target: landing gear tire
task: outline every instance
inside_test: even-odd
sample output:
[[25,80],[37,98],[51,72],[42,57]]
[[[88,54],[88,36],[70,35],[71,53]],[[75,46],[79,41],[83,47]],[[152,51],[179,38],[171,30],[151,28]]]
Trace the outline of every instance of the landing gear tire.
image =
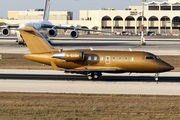
[[20,46],[21,44],[22,46],[23,42],[19,42],[17,41]]
[[19,46],[20,45],[23,45],[25,48],[27,46],[24,40],[22,41],[18,41]]
[[98,79],[100,79],[98,78],[102,75],[101,72],[93,72],[88,75],[87,76],[89,80]]
[[99,79],[99,75],[95,74],[94,77],[95,79]]
[[94,78],[94,76],[93,75],[89,75],[87,76],[89,80],[93,80]]
[[96,79],[100,79],[98,78],[102,76],[101,72],[95,72],[94,74],[94,78]]

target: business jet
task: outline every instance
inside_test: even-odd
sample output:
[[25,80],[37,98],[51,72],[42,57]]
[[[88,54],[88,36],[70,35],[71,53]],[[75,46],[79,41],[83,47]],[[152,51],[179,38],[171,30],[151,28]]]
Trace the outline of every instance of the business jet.
[[41,34],[38,27],[31,24],[26,24],[26,26],[22,28],[18,29],[22,37],[26,43],[31,53],[32,54],[26,54],[24,57],[27,59],[34,61],[52,66],[53,71],[54,70],[62,70],[66,73],[71,73],[82,74],[86,75],[89,80],[96,79],[97,79],[102,76],[102,73],[127,73],[125,72],[134,73],[155,73],[155,80],[158,80],[159,73],[169,71],[174,69],[174,67],[159,58],[153,54],[148,52],[138,51],[112,51],[92,50],[94,49],[86,50],[71,50],[65,51],[62,49],[56,49],[51,46],[48,42],[46,38]]
[[[26,23],[18,24],[6,25],[0,26],[0,28],[4,28],[2,30],[2,35],[5,36],[9,36],[11,33],[11,29],[17,28],[21,28],[27,26],[31,26],[35,27],[38,31],[42,31],[41,32],[48,40],[48,42],[52,43],[51,42],[48,38],[49,37],[55,37],[57,34],[57,29],[68,29],[72,30],[70,34],[71,37],[73,38],[77,38],[79,37],[79,33],[78,30],[87,31],[102,32],[111,33],[113,32],[105,31],[95,30],[82,28],[72,27],[66,26],[54,25],[49,21],[47,20],[49,20],[50,4],[50,0],[46,0],[45,3],[43,19],[42,21]],[[20,44],[24,43],[24,41],[20,33],[18,31],[17,33],[18,43]]]

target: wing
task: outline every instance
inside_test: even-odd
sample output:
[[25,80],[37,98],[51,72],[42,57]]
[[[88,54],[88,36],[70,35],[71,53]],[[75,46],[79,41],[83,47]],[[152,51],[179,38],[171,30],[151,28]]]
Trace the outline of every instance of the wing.
[[96,66],[90,66],[86,67],[82,67],[74,69],[67,69],[63,71],[68,72],[111,72],[124,71],[122,68],[116,67],[102,67],[98,66],[100,67]]
[[19,27],[19,24],[12,24],[10,25],[4,25],[0,26],[0,30],[1,30],[3,36],[9,36],[11,34],[11,30]]
[[12,24],[10,25],[4,25],[0,26],[0,28],[18,28],[19,26],[19,24]]
[[66,69],[65,72],[116,72],[118,70],[112,69]]
[[68,69],[58,68],[57,65],[52,61],[54,60],[50,60],[51,65],[53,70],[58,70],[66,72],[73,72],[77,73],[86,72],[122,72],[126,71],[122,68],[116,67],[104,67],[98,66],[100,67],[96,66],[91,66],[85,67],[87,66],[77,68],[75,69]]
[[110,33],[114,33],[115,32],[106,31],[96,30],[83,28],[71,27],[66,26],[54,25],[46,24],[42,24],[42,28],[50,28],[61,29],[65,29],[78,30],[87,31],[100,32]]

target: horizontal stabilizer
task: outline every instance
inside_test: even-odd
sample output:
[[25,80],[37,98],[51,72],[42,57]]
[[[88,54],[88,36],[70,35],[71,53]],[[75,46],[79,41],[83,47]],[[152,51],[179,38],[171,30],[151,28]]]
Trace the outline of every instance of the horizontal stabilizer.
[[50,62],[53,69],[54,70],[59,70],[59,69],[55,63],[51,60]]

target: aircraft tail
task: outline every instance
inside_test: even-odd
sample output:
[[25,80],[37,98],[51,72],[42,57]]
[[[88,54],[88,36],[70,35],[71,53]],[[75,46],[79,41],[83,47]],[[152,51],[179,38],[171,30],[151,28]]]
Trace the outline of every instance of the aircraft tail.
[[50,0],[46,0],[45,2],[44,13],[43,17],[43,21],[48,21],[49,17],[50,7]]
[[21,35],[28,47],[31,53],[43,53],[52,52],[56,50],[50,45],[45,37],[37,30],[33,27],[32,26],[28,26],[20,29],[17,30],[19,30]]

